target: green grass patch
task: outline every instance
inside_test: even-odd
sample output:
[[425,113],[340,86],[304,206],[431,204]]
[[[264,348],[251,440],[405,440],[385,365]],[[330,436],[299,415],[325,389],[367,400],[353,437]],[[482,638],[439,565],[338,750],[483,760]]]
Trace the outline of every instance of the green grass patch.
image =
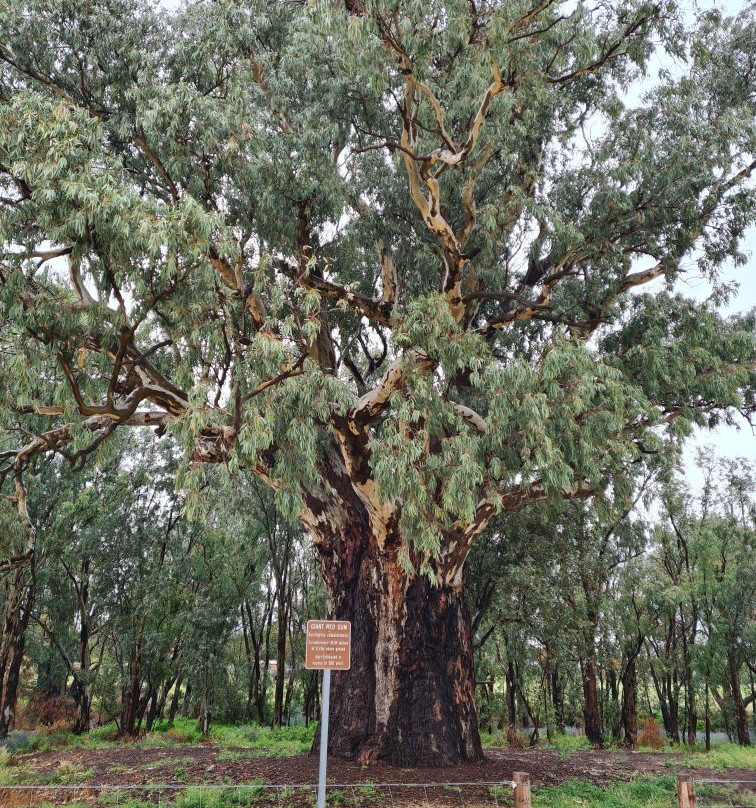
[[300,725],[272,729],[253,724],[237,726],[219,724],[211,729],[211,738],[220,746],[229,749],[229,755],[237,753],[241,750],[247,750],[253,756],[289,756],[309,753],[316,727],[314,723],[307,727]]
[[94,773],[94,768],[86,768],[80,764],[63,760],[51,774],[41,775],[28,765],[10,766],[0,769],[0,785],[77,785],[88,781]]
[[[547,741],[542,737],[539,747],[559,750],[565,753],[570,753],[575,751],[590,750],[592,747],[584,735],[572,735],[558,732],[554,732],[551,741]],[[498,731],[494,733],[486,732],[481,732],[481,741],[484,748],[500,748],[509,746],[505,732]]]
[[140,770],[154,770],[181,765],[190,765],[193,761],[191,756],[170,756],[156,760],[139,767]]
[[676,782],[672,776],[640,779],[629,782],[598,786],[580,781],[570,781],[559,786],[533,788],[532,793],[533,808],[673,808],[677,807]]
[[752,746],[748,747],[729,743],[715,746],[710,752],[685,750],[679,758],[681,764],[695,768],[709,768],[724,771],[731,769],[756,769],[756,747]]
[[756,792],[750,791],[743,791],[737,792],[733,787],[729,787],[723,784],[698,784],[696,787],[696,794],[699,804],[703,806],[710,805],[710,806],[719,805],[725,806],[734,805],[742,806],[742,808],[756,808]]
[[[222,789],[206,790],[195,788],[190,788],[178,795],[173,804],[173,808],[236,808],[256,805],[260,802],[270,797],[276,799],[275,792],[266,789],[261,780],[256,780],[251,783],[241,786],[234,786]],[[296,797],[300,797],[305,793],[312,796],[312,789],[281,789],[279,795],[281,808],[286,805],[285,799]]]
[[493,733],[487,732],[481,732],[480,734],[482,746],[485,748],[499,748],[507,746],[506,734],[498,731]]
[[546,748],[556,749],[561,751],[570,753],[577,751],[591,750],[593,748],[585,735],[574,735],[558,732],[553,733],[551,741],[546,744]]

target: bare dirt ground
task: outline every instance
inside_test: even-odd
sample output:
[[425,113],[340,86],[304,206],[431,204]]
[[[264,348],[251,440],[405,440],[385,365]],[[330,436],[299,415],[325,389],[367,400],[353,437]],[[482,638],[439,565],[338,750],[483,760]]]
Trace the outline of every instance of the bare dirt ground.
[[[98,750],[75,749],[20,755],[19,763],[29,766],[41,782],[53,776],[62,763],[94,770],[86,783],[96,786],[161,784],[242,784],[256,781],[271,785],[312,784],[317,782],[317,758],[309,755],[288,757],[252,757],[252,750],[223,748],[210,744],[164,748],[143,748],[132,745]],[[600,785],[619,780],[629,780],[641,775],[692,773],[696,779],[722,778],[721,772],[699,768],[688,770],[674,754],[657,754],[646,752],[592,751],[566,752],[535,748],[526,750],[506,749],[488,749],[484,762],[441,769],[404,769],[382,764],[366,767],[337,760],[329,760],[328,779],[333,784],[390,783],[494,783],[511,781],[515,771],[529,772],[533,786],[554,785],[570,779],[578,779]],[[729,769],[725,778],[756,783],[756,769]]]

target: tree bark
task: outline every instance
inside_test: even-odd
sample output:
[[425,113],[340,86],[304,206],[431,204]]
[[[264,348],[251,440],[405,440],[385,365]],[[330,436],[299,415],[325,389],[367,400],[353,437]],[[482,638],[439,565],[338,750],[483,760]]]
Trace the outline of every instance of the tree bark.
[[551,683],[552,703],[554,707],[556,728],[562,733],[565,728],[564,683],[560,676],[560,672],[558,663],[554,663],[551,673]]
[[180,698],[180,694],[182,682],[182,678],[180,675],[175,682],[175,684],[168,715],[168,720],[171,725],[173,724],[178,711]]
[[638,725],[637,708],[637,682],[636,657],[632,656],[627,661],[622,673],[622,723],[624,734],[624,743],[629,748],[634,749],[637,744],[637,729]]
[[122,714],[120,733],[122,737],[135,737],[138,731],[136,724],[139,710],[142,680],[141,671],[142,658],[141,653],[141,635],[146,617],[142,616],[140,623],[128,667],[129,679],[123,695]]
[[696,746],[697,717],[694,682],[693,680],[692,651],[695,640],[697,620],[695,605],[692,609],[691,628],[686,627],[684,607],[680,603],[680,627],[683,651],[683,672],[686,713],[686,730],[687,742],[689,746]]
[[364,764],[384,760],[399,766],[445,766],[482,759],[475,704],[472,635],[464,594],[461,564],[451,576],[448,567],[437,566],[435,586],[425,575],[408,574],[398,560],[402,542],[396,523],[377,527],[347,479],[335,479],[339,500],[329,496],[328,502],[308,502],[310,527],[335,619],[352,621],[352,669],[332,675],[329,753]]
[[610,666],[607,672],[608,682],[611,699],[611,710],[610,710],[612,738],[614,742],[619,742],[622,737],[622,709],[620,705],[619,686],[619,682],[614,668]]
[[731,653],[728,653],[728,667],[729,671],[736,730],[737,742],[739,745],[750,746],[750,738],[749,734],[747,709],[742,695],[739,671],[739,666]]
[[584,720],[586,737],[592,745],[603,747],[603,733],[599,713],[595,659],[590,655],[582,665],[582,672],[584,703]]
[[506,693],[508,716],[508,726],[512,728],[516,728],[517,718],[515,686],[515,671],[513,662],[510,660],[507,665],[506,672]]
[[2,641],[0,649],[0,738],[5,738],[14,726],[20,670],[23,659],[27,629],[36,594],[33,557],[29,568],[18,568],[6,588],[6,602]]
[[92,673],[90,641],[92,633],[92,616],[89,606],[89,586],[88,582],[89,574],[90,560],[87,556],[82,563],[81,585],[77,587],[80,603],[79,660],[80,664],[77,679],[77,711],[73,730],[74,734],[80,735],[90,730],[92,694],[90,679]]

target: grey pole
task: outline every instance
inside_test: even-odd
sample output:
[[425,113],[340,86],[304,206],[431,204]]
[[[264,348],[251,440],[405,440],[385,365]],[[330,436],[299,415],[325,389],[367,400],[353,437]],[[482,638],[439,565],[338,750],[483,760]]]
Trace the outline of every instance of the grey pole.
[[328,739],[329,707],[330,697],[330,682],[331,670],[327,668],[323,670],[320,740],[319,779],[317,801],[317,808],[325,808],[326,788],[326,774]]

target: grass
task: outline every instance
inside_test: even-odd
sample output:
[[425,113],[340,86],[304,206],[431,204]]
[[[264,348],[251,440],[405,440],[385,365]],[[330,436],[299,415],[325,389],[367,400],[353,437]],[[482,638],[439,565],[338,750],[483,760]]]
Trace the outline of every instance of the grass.
[[[254,724],[238,725],[218,724],[212,726],[209,739],[204,737],[198,727],[195,719],[178,718],[171,725],[167,721],[157,722],[151,731],[132,743],[138,748],[176,748],[211,741],[223,748],[251,750],[253,756],[285,756],[309,753],[315,729],[314,723],[308,727],[297,725],[274,730]],[[64,730],[47,733],[29,733],[29,739],[18,748],[11,750],[12,754],[57,751],[64,749],[102,749],[115,748],[125,743],[118,739],[116,725],[110,724],[80,736]],[[0,769],[3,765],[4,748],[0,747]]]
[[496,731],[498,732],[493,733],[481,731],[480,735],[483,748],[499,748],[507,746],[507,741],[505,733]]
[[309,726],[297,725],[273,730],[269,728],[251,724],[239,726],[224,725],[220,724],[211,730],[211,738],[221,747],[227,748],[234,751],[225,754],[237,754],[239,749],[247,750],[253,754],[249,756],[272,756],[276,757],[306,754],[310,750],[315,730],[315,723]]
[[67,761],[62,761],[54,772],[46,775],[41,775],[28,766],[8,766],[0,769],[0,786],[5,785],[77,785],[88,781],[94,773],[94,768],[86,768],[80,764]]
[[745,808],[756,808],[756,793],[742,791],[735,794],[732,789],[720,784],[702,785],[696,785],[696,795],[701,805],[719,805],[728,806],[734,803]]
[[570,753],[580,751],[591,750],[592,746],[588,740],[584,735],[572,735],[564,733],[557,732],[553,733],[551,742],[547,744],[547,748],[555,749],[565,753]]
[[[538,746],[544,748],[555,749],[567,752],[579,751],[592,749],[591,744],[584,735],[573,735],[565,733],[554,732],[550,742],[545,741],[545,728]],[[499,748],[508,746],[506,733],[500,731],[495,733],[481,732],[481,741],[484,748]]]
[[735,768],[744,769],[756,769],[756,746],[745,747],[730,743],[715,746],[710,752],[684,750],[678,759],[683,765],[695,768],[709,768],[721,771]]
[[176,756],[172,757],[167,757],[156,760],[139,767],[140,770],[155,770],[167,767],[192,764],[193,760],[191,756]]
[[559,786],[534,788],[532,792],[533,808],[675,808],[677,803],[675,778],[669,777],[657,777],[612,784],[607,786],[596,786],[580,781],[570,781]]

